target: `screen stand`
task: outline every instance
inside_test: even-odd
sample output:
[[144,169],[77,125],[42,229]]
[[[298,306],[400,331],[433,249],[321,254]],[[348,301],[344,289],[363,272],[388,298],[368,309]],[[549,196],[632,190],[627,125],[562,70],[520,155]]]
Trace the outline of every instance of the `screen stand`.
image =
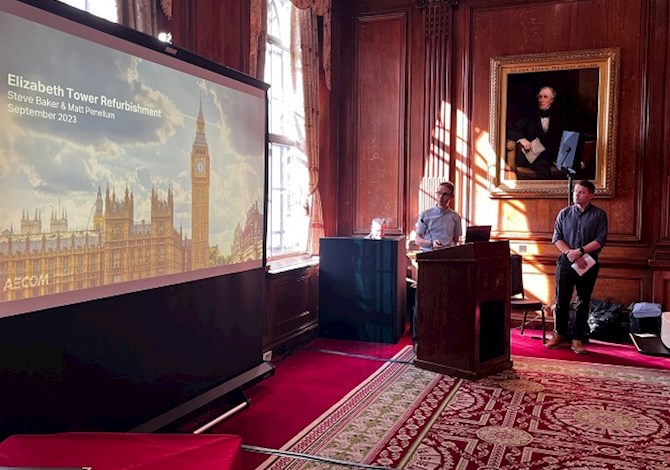
[[193,434],[200,434],[216,425],[249,405],[249,400],[246,396],[242,388],[240,387],[231,392],[229,399],[229,403],[231,404],[238,403],[214,419],[206,423],[193,431]]
[[572,205],[573,201],[572,197],[573,187],[573,179],[575,174],[576,174],[575,170],[569,167],[562,167],[561,170],[564,174],[566,174],[568,181],[568,206]]
[[197,431],[202,432],[249,405],[249,401],[244,394],[244,389],[274,375],[274,366],[268,362],[264,362],[257,366],[233,378],[201,395],[166,412],[129,431],[142,433],[155,432],[177,432],[183,423],[191,423],[197,417],[203,416],[202,410],[211,409],[219,405],[226,411],[220,416],[200,427]]
[[563,131],[561,138],[556,165],[559,170],[567,176],[568,180],[568,207],[572,205],[573,179],[576,173],[575,167],[575,157],[579,141],[580,134],[578,132],[568,131]]

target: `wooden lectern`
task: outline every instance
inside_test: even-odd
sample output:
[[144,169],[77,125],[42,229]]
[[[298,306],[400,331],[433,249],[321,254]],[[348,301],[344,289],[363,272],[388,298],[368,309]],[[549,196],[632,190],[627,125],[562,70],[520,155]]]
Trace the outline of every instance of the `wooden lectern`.
[[417,327],[418,349],[414,364],[418,367],[447,375],[476,380],[512,367],[510,356],[510,250],[508,241],[468,243],[449,248],[417,254],[418,270],[418,323]]

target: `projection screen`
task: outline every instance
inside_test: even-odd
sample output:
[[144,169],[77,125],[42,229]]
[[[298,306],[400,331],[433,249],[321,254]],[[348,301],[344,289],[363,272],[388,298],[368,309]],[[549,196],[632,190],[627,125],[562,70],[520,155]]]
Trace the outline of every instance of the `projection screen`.
[[66,6],[56,13],[39,8],[26,2],[4,1],[0,5],[0,32],[4,45],[0,51],[0,317],[253,269],[264,265],[264,204],[266,169],[267,85],[222,67],[186,61],[169,45],[138,34],[146,43],[141,46],[105,31],[105,20],[93,19],[96,29],[83,24]]

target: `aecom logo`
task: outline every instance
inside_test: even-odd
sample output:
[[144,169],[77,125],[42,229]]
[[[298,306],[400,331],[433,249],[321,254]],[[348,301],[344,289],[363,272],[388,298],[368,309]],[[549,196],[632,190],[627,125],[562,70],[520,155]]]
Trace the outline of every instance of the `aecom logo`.
[[21,277],[13,278],[15,279],[8,278],[4,284],[3,292],[4,291],[36,287],[40,286],[44,286],[48,285],[49,281],[49,274],[38,275]]

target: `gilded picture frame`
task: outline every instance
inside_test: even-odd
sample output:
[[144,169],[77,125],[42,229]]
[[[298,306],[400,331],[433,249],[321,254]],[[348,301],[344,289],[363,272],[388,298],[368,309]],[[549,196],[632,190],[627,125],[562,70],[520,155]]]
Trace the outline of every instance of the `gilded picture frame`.
[[[490,136],[496,162],[489,162],[489,171],[493,170],[491,192],[492,197],[566,197],[569,178],[573,180],[590,179],[596,187],[596,196],[613,198],[616,157],[619,63],[620,50],[616,48],[500,57],[491,59]],[[549,110],[542,108],[547,97],[551,97]]]

